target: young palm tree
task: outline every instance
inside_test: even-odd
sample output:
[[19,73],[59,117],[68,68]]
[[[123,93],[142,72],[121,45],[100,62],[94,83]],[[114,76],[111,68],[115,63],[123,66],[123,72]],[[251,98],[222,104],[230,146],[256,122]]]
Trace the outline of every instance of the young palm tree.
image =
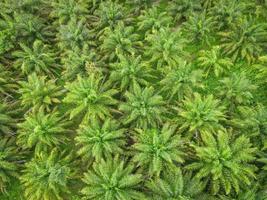
[[77,143],[80,147],[77,153],[87,160],[88,159],[94,158],[98,161],[104,158],[108,158],[113,154],[118,154],[123,152],[123,148],[126,143],[124,129],[120,128],[118,123],[114,120],[109,118],[104,120],[103,125],[97,120],[95,120],[91,123],[87,125],[81,125],[78,131],[78,134],[75,139]]
[[20,153],[17,151],[19,150],[17,146],[14,145],[14,138],[10,137],[1,137],[0,142],[0,191],[2,192],[6,192],[6,188],[8,184],[9,185],[11,181],[11,177],[16,177],[17,179],[19,175],[18,172],[18,166],[17,161],[19,161],[20,157]]
[[96,64],[97,60],[96,59],[96,54],[92,51],[90,50],[88,45],[86,43],[81,49],[77,47],[73,49],[70,49],[65,52],[66,55],[61,60],[63,65],[62,78],[67,81],[74,81],[78,74],[82,75],[83,74],[88,74],[89,71],[88,71],[91,64]]
[[134,166],[130,164],[126,165],[124,161],[117,156],[113,157],[115,158],[110,158],[106,161],[102,160],[93,164],[93,168],[84,174],[83,182],[87,185],[81,190],[81,192],[85,198],[82,199],[87,200],[93,199],[98,200],[102,199],[109,200],[137,200],[144,199],[144,195],[140,191],[139,187],[142,180],[142,175],[134,172]]
[[242,135],[235,139],[231,139],[230,133],[222,131],[218,131],[216,138],[211,133],[207,132],[202,132],[202,137],[203,145],[199,146],[193,145],[196,152],[196,161],[188,165],[186,169],[197,171],[196,177],[208,181],[211,188],[212,194],[216,194],[222,189],[227,195],[233,190],[238,194],[241,188],[247,185],[251,185],[251,180],[255,178],[255,173],[256,166],[250,163],[255,159],[256,148],[253,147],[248,138]]
[[56,56],[54,52],[49,49],[52,47],[50,47],[39,40],[35,40],[31,48],[22,43],[21,42],[20,46],[23,50],[13,51],[12,55],[17,58],[14,64],[15,68],[21,68],[22,73],[25,74],[29,74],[33,72],[35,72],[38,74],[48,75],[52,75],[56,73],[58,66],[56,63]]
[[43,108],[48,111],[50,110],[54,103],[60,103],[60,102],[59,98],[62,96],[63,92],[61,88],[57,86],[55,80],[47,80],[46,76],[37,76],[36,73],[32,73],[34,74],[29,75],[27,81],[20,81],[19,83],[21,87],[20,86],[19,92],[21,95],[21,105],[25,108],[29,109],[33,111],[38,111],[38,109]]
[[181,149],[183,142],[179,135],[175,133],[176,127],[171,126],[168,124],[164,124],[161,130],[155,129],[137,129],[137,133],[134,139],[135,143],[133,146],[134,154],[133,161],[138,163],[138,166],[148,173],[148,175],[153,176],[159,176],[161,172],[168,170],[172,167],[177,163],[182,163],[184,160],[184,154]]
[[191,96],[187,97],[182,101],[182,105],[177,109],[179,117],[178,118],[178,123],[182,123],[181,124],[180,130],[186,130],[190,133],[189,136],[193,134],[197,137],[199,132],[209,131],[214,133],[218,130],[223,128],[220,122],[225,120],[225,107],[222,105],[220,105],[220,100],[214,99],[213,95],[202,96],[198,93],[194,93],[193,98]]
[[152,70],[142,62],[142,60],[141,56],[136,57],[132,56],[124,56],[121,54],[118,55],[119,61],[115,63],[110,64],[112,69],[109,79],[112,83],[119,84],[120,88],[120,90],[124,91],[127,90],[132,91],[134,86],[134,84],[144,85],[145,86],[149,85],[149,79],[153,78],[153,75],[151,74]]
[[175,168],[167,171],[164,171],[162,177],[157,177],[148,182],[147,185],[148,189],[151,191],[151,195],[149,192],[149,196],[153,196],[152,197],[153,200],[179,200],[195,200],[193,199],[202,200],[208,200],[207,195],[206,195],[202,193],[205,187],[205,183],[204,185],[200,180],[196,178],[192,178],[192,174],[188,173],[183,175],[180,169],[179,168]]
[[59,32],[57,35],[58,45],[61,50],[64,51],[71,49],[79,48],[80,50],[89,40],[89,31],[87,27],[86,20],[85,18],[78,20],[76,18],[72,18],[66,25],[61,25],[59,28]]
[[11,50],[14,47],[17,36],[17,31],[15,25],[14,19],[10,16],[7,14],[1,13],[0,16],[1,16],[0,23],[0,30],[1,28],[0,35],[0,55],[4,54]]
[[51,26],[45,24],[45,19],[33,14],[24,12],[14,12],[14,17],[15,25],[17,32],[18,40],[22,42],[27,45],[33,44],[32,43],[36,40],[40,40],[45,41],[50,40],[51,35],[52,33]]
[[216,20],[220,30],[224,30],[229,28],[232,24],[236,24],[238,21],[238,19],[242,17],[245,10],[247,4],[241,1],[232,1],[230,0],[222,1],[221,0],[216,3],[214,7],[210,9],[210,13]]
[[99,36],[103,33],[103,30],[107,27],[111,28],[111,30],[114,30],[115,26],[121,21],[129,20],[131,18],[126,18],[127,12],[127,11],[123,6],[122,4],[115,2],[111,1],[113,0],[108,0],[106,1],[101,1],[101,3],[99,5],[98,9],[96,9],[93,15],[93,16],[90,17],[94,20],[93,25],[95,27],[96,35]]
[[57,18],[60,25],[61,24],[65,24],[73,18],[77,18],[79,19],[83,16],[85,16],[88,12],[87,7],[87,3],[83,1],[79,0],[78,1],[72,0],[59,0],[57,1],[52,1],[52,5],[53,9],[51,13],[50,12],[51,17]]
[[103,56],[105,60],[106,56],[110,62],[111,61],[117,60],[118,54],[129,55],[131,55],[137,52],[137,48],[142,46],[142,44],[139,40],[139,35],[135,33],[134,32],[134,27],[132,26],[125,26],[123,22],[119,22],[117,26],[116,26],[114,30],[111,28],[106,28],[103,35],[100,38],[103,42],[100,48],[104,55]]
[[165,71],[164,67],[172,67],[176,66],[181,58],[181,56],[185,54],[183,49],[186,41],[181,37],[181,32],[177,31],[173,31],[169,29],[164,28],[160,28],[160,30],[155,32],[154,33],[147,36],[146,40],[148,41],[149,45],[145,50],[144,55],[148,57],[149,59],[149,63],[150,63],[160,70]]
[[42,152],[47,152],[54,147],[59,147],[59,145],[65,142],[67,138],[65,137],[68,132],[66,128],[67,122],[61,119],[58,112],[54,112],[47,114],[42,110],[38,110],[38,112],[29,114],[25,119],[25,121],[17,125],[19,129],[18,132],[19,134],[17,138],[17,144],[23,148],[29,149],[34,147],[36,155]]
[[242,134],[247,136],[251,138],[257,136],[261,137],[260,138],[259,140],[256,140],[256,144],[260,146],[264,146],[264,142],[266,141],[267,143],[267,110],[265,106],[261,104],[256,104],[258,105],[248,106],[237,106],[236,110],[228,121],[228,122],[231,126],[232,127],[241,132],[242,132]]
[[266,35],[267,37],[266,25],[261,23],[256,23],[254,20],[242,17],[243,18],[239,18],[238,22],[232,25],[230,30],[220,33],[221,39],[222,44],[221,45],[226,55],[232,56],[233,60],[237,60],[244,59],[250,63],[255,61],[261,53],[266,46]]
[[174,19],[178,21],[184,19],[188,19],[190,15],[191,15],[194,13],[202,10],[201,2],[198,0],[172,0],[174,1],[170,1],[169,8],[168,8],[174,17]]
[[265,56],[261,56],[257,59],[259,60],[252,66],[259,71],[258,72],[256,75],[257,78],[261,80],[258,82],[263,82],[263,84],[267,82],[267,55],[263,55]]
[[188,96],[192,94],[194,89],[203,87],[203,84],[201,83],[203,74],[204,73],[200,70],[193,70],[193,66],[187,62],[185,61],[179,61],[179,64],[178,64],[169,71],[167,72],[165,77],[161,80],[159,84],[161,87],[161,91],[168,99],[172,101],[181,100],[186,96]]
[[142,13],[138,18],[137,26],[139,31],[141,31],[146,34],[149,33],[151,33],[152,30],[158,30],[162,28],[166,28],[170,26],[172,23],[172,17],[167,15],[167,12],[162,12],[159,7],[155,6],[152,6],[154,7],[145,10],[144,9]]
[[16,79],[13,74],[8,68],[3,66],[0,63],[0,97],[3,98],[8,97],[12,97],[12,96],[15,92],[17,88],[17,85],[15,79]]
[[228,77],[224,78],[220,81],[221,85],[218,87],[219,95],[223,99],[225,99],[227,104],[231,107],[233,107],[237,105],[245,105],[249,103],[253,98],[253,94],[257,87],[257,86],[250,81],[247,77],[245,73],[233,73]]
[[165,113],[166,109],[164,106],[164,102],[162,96],[155,94],[154,89],[151,87],[141,88],[139,85],[135,84],[133,88],[133,92],[128,92],[128,90],[125,94],[126,102],[120,104],[119,109],[121,111],[124,113],[123,119],[122,119],[125,124],[129,124],[133,127],[141,128],[152,127],[156,126],[162,123],[163,116],[161,116]]
[[25,168],[22,175],[20,179],[25,189],[24,196],[29,200],[61,200],[66,199],[67,195],[70,193],[68,185],[69,184],[69,180],[73,177],[74,173],[71,166],[71,155],[65,156],[61,154],[54,148],[50,153],[51,154],[46,154],[43,152],[35,157],[29,162],[26,163]]
[[70,119],[72,119],[81,113],[83,116],[83,121],[87,123],[90,119],[97,118],[104,119],[105,117],[110,115],[111,107],[118,102],[113,97],[118,91],[114,89],[109,89],[109,84],[103,82],[103,78],[94,74],[90,74],[90,76],[82,78],[79,74],[75,81],[71,83],[67,83],[65,87],[68,91],[67,96],[63,100],[65,103],[73,105],[73,109],[70,110]]
[[1,100],[0,105],[0,134],[1,136],[6,135],[13,135],[15,134],[16,120],[14,117],[15,113],[16,115],[18,111],[16,108],[16,104],[15,103],[7,102]]
[[220,46],[214,46],[209,50],[201,50],[199,54],[198,60],[199,66],[204,68],[206,72],[206,75],[207,77],[212,70],[216,77],[218,77],[223,74],[233,66],[233,63],[231,59],[224,56],[222,56],[221,50]]
[[203,11],[202,13],[195,13],[189,17],[188,21],[185,22],[184,25],[183,29],[185,36],[191,43],[196,44],[194,43],[201,45],[208,45],[210,46],[213,39],[213,35],[212,34],[215,30],[216,32],[216,23],[214,19],[214,18],[207,16],[206,12]]

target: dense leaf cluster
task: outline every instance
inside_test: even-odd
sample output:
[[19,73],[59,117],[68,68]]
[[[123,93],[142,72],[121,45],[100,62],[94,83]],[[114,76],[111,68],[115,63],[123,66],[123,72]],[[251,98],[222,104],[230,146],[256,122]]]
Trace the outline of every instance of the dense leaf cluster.
[[0,0],[0,199],[47,200],[226,200],[267,200],[267,13],[267,0],[86,0]]

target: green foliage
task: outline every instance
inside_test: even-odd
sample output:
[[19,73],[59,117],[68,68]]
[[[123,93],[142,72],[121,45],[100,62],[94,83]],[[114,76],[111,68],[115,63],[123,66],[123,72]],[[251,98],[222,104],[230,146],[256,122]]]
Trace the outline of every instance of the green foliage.
[[166,67],[173,67],[178,64],[179,61],[181,57],[184,53],[183,49],[185,45],[185,39],[181,37],[181,33],[180,31],[176,31],[174,32],[169,29],[162,28],[158,31],[154,32],[151,34],[147,36],[146,40],[148,41],[149,45],[146,49],[144,53],[144,55],[148,57],[149,59],[149,63],[150,63],[158,69],[164,71],[166,70]]
[[16,105],[5,102],[1,102],[0,105],[0,132],[1,136],[6,135],[13,135],[14,133],[14,129],[16,125],[16,121],[14,117],[13,117],[17,110],[14,109]]
[[19,83],[21,87],[20,86],[19,92],[21,95],[21,105],[24,107],[33,111],[37,111],[39,109],[44,109],[48,111],[52,109],[50,108],[56,103],[60,103],[60,98],[63,92],[61,88],[56,85],[55,80],[47,80],[47,76],[37,76],[36,73],[32,73],[34,74],[29,75],[27,81],[20,81]]
[[97,120],[88,125],[81,125],[78,131],[78,134],[75,139],[77,143],[80,147],[77,153],[82,156],[85,160],[89,158],[94,158],[98,161],[104,158],[109,158],[113,154],[118,154],[123,152],[123,148],[126,142],[124,134],[125,130],[119,128],[119,124],[114,120],[109,119],[105,119],[105,120],[102,124]]
[[102,1],[100,4],[98,9],[96,9],[92,18],[95,19],[93,25],[94,25],[96,30],[100,32],[95,34],[100,35],[101,35],[103,29],[107,27],[110,27],[112,30],[116,26],[118,22],[125,18],[126,11],[124,7],[121,4],[113,2],[112,0],[108,0],[106,1]]
[[138,186],[142,181],[142,175],[137,173],[133,173],[134,168],[133,165],[128,165],[122,160],[117,156],[106,161],[102,160],[98,162],[93,164],[93,169],[85,173],[84,176],[83,181],[86,185],[81,191],[84,196],[85,200],[93,199],[98,200],[104,199],[109,200],[118,200],[122,199],[129,200],[135,200],[144,199],[143,194],[138,190]]
[[67,83],[65,87],[68,91],[67,95],[63,100],[65,103],[73,105],[73,109],[70,109],[70,119],[72,119],[81,113],[83,116],[83,122],[87,122],[91,119],[99,118],[104,120],[105,116],[110,116],[110,106],[114,105],[118,102],[113,97],[118,91],[115,89],[109,89],[109,85],[103,82],[103,78],[92,73],[89,77],[84,77],[78,76],[76,80],[71,83]]
[[164,27],[170,27],[168,26],[172,24],[172,17],[167,15],[167,12],[161,12],[159,8],[155,6],[149,9],[143,11],[143,12],[138,18],[138,24],[137,22],[138,30],[148,33],[151,32],[153,30],[158,30]]
[[186,19],[190,18],[188,17],[190,16],[197,11],[199,11],[203,8],[201,6],[201,2],[198,0],[174,0],[170,2],[169,9],[173,14],[176,21],[181,20],[185,18]]
[[105,29],[103,36],[100,37],[100,40],[104,40],[100,48],[106,56],[103,58],[107,57],[110,61],[116,60],[118,56],[118,54],[129,55],[135,54],[134,53],[138,50],[136,49],[142,45],[142,44],[139,40],[139,35],[135,33],[134,32],[134,27],[130,26],[125,26],[121,21],[114,29],[110,28]]
[[141,56],[136,57],[132,56],[124,56],[120,54],[118,55],[119,61],[115,63],[110,64],[112,69],[109,79],[112,82],[119,84],[121,90],[128,90],[132,91],[134,87],[134,84],[145,85],[143,86],[149,85],[149,79],[153,78],[152,71],[151,69],[142,62],[142,60]]
[[267,50],[267,0],[62,0],[0,0],[0,200],[7,200],[166,200],[267,200],[267,195]]
[[164,102],[162,96],[155,94],[153,87],[148,87],[144,88],[144,89],[139,86],[135,84],[133,88],[133,92],[126,91],[125,95],[126,101],[126,102],[120,104],[119,109],[121,111],[124,113],[124,118],[121,120],[126,124],[130,124],[135,127],[141,128],[142,127],[146,128],[152,126],[156,126],[162,123],[163,116],[162,118],[162,116],[166,110],[164,107]]
[[230,133],[222,131],[218,131],[215,138],[211,133],[207,132],[203,132],[202,134],[203,145],[200,146],[194,145],[193,146],[196,152],[196,161],[186,167],[188,169],[197,171],[196,177],[201,179],[205,179],[209,181],[212,193],[214,194],[218,193],[220,189],[224,190],[227,195],[233,190],[238,194],[240,190],[245,185],[251,185],[251,180],[255,178],[255,166],[250,163],[255,160],[255,156],[256,148],[253,147],[248,138],[243,135],[235,139],[232,139]]
[[13,52],[13,56],[17,58],[15,64],[14,62],[14,67],[19,68],[21,68],[22,73],[27,74],[31,74],[29,73],[35,72],[38,74],[55,74],[56,70],[58,67],[55,61],[56,61],[56,56],[54,52],[50,50],[50,47],[39,40],[37,40],[33,43],[32,48],[30,48],[24,44],[20,44],[22,50],[16,51]]
[[213,95],[202,96],[198,93],[194,93],[192,98],[191,96],[187,97],[182,101],[182,105],[178,109],[178,123],[182,124],[179,129],[189,131],[189,133],[194,133],[197,137],[199,132],[204,132],[206,131],[215,133],[218,130],[223,128],[221,122],[225,120],[225,107],[222,105],[220,105],[220,101],[214,98]]
[[243,59],[250,63],[255,61],[259,56],[263,50],[266,46],[266,24],[259,23],[255,23],[254,19],[243,18],[239,18],[238,22],[237,22],[231,26],[231,29],[220,33],[221,39],[221,45],[224,50],[225,54],[231,56],[234,61],[238,60]]
[[202,199],[204,195],[202,192],[205,186],[205,185],[195,178],[192,178],[192,174],[188,173],[184,175],[183,175],[181,171],[178,167],[177,169],[167,170],[169,171],[164,171],[163,174],[162,179],[158,177],[151,181],[147,183],[147,186],[152,192],[151,196],[153,196],[152,200],[167,200],[182,199],[189,200],[198,199]]
[[90,65],[95,61],[95,54],[91,52],[88,45],[84,45],[81,49],[77,47],[73,49],[69,50],[65,52],[66,54],[67,55],[62,58],[62,62],[64,70],[62,72],[62,77],[63,79],[68,81],[72,81],[76,78],[78,74],[87,74],[89,70]]
[[211,14],[215,17],[220,29],[224,29],[229,28],[232,24],[236,24],[237,23],[239,18],[242,17],[242,13],[245,9],[245,7],[246,7],[244,3],[239,1],[234,1],[228,0],[224,1],[220,0],[211,10]]
[[25,192],[24,193],[25,197],[29,200],[61,200],[65,199],[66,195],[70,193],[68,186],[70,179],[73,175],[73,171],[70,165],[71,161],[71,155],[65,156],[61,154],[54,148],[49,155],[43,152],[34,158],[29,162],[25,166],[23,173],[20,179],[25,188]]
[[14,79],[12,75],[12,72],[8,70],[8,68],[1,65],[0,66],[0,96],[3,97],[10,97],[16,91],[17,87],[17,86]]
[[79,48],[81,49],[82,48],[84,44],[86,44],[89,38],[89,31],[85,22],[86,21],[83,17],[81,20],[77,20],[76,18],[72,18],[66,25],[61,25],[59,28],[59,32],[57,35],[58,45],[61,50],[65,50]]
[[17,140],[18,145],[24,148],[34,148],[36,154],[40,154],[42,152],[46,152],[54,147],[59,147],[60,144],[66,142],[66,133],[68,132],[66,128],[67,123],[59,117],[59,113],[55,112],[50,113],[46,115],[43,110],[40,110],[36,113],[32,113],[26,117],[24,122],[18,124],[19,129],[18,133],[19,133]]
[[224,56],[222,56],[220,46],[214,46],[210,49],[212,50],[204,50],[200,51],[198,59],[199,65],[199,66],[204,68],[206,72],[207,76],[212,70],[215,75],[215,76],[219,77],[221,74],[225,74],[226,71],[230,69],[233,65],[231,59]]
[[18,147],[14,145],[14,138],[7,138],[9,137],[4,138],[2,137],[0,141],[0,191],[2,192],[6,192],[6,188],[9,183],[10,185],[11,179],[11,177],[18,177],[18,166],[17,162],[20,158],[20,155],[18,151]]
[[160,84],[162,93],[166,95],[166,97],[170,100],[180,100],[184,98],[185,96],[189,96],[193,91],[193,89],[203,87],[202,82],[201,83],[203,74],[201,70],[194,70],[192,66],[193,65],[191,65],[185,61],[179,61],[179,63],[166,73],[166,76],[161,80],[159,84]]
[[135,138],[135,143],[133,147],[135,153],[133,159],[133,161],[138,163],[138,166],[142,167],[146,171],[148,171],[148,175],[153,176],[159,176],[162,171],[167,171],[177,163],[182,163],[184,160],[184,154],[181,149],[183,142],[180,136],[175,133],[176,127],[172,126],[168,124],[164,124],[161,130],[155,129],[137,129],[137,134]]
[[73,18],[80,18],[85,15],[86,15],[87,11],[87,6],[86,2],[79,0],[78,1],[72,0],[59,0],[55,1],[52,1],[53,11],[49,14],[53,17],[57,18],[59,22],[59,24],[64,24],[71,20]]
[[233,73],[229,76],[231,77],[226,77],[219,81],[221,83],[219,87],[218,86],[219,95],[223,98],[221,99],[227,100],[227,104],[233,105],[237,105],[248,104],[253,98],[253,94],[257,87],[256,85],[255,85],[247,78],[245,73]]
[[208,45],[210,46],[213,39],[213,37],[211,33],[215,31],[216,29],[216,23],[214,19],[215,18],[210,17],[204,12],[200,13],[195,13],[192,15],[190,15],[188,21],[187,20],[184,24],[184,29],[183,31],[186,37],[192,43],[196,43],[200,45]]

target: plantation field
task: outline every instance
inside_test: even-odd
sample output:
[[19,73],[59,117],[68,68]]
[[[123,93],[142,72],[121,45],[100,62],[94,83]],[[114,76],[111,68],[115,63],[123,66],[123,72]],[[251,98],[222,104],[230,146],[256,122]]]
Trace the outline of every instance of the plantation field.
[[267,0],[61,0],[0,0],[0,200],[267,200]]

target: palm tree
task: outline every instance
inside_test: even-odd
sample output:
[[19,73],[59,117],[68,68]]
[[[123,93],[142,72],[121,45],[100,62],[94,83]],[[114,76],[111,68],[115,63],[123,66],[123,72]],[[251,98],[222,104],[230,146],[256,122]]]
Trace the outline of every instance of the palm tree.
[[56,73],[58,66],[56,63],[56,58],[57,60],[55,53],[51,50],[50,49],[51,47],[45,44],[41,41],[39,40],[35,40],[31,48],[22,43],[21,42],[20,46],[23,50],[13,51],[12,55],[17,58],[14,64],[15,68],[21,68],[22,73],[25,74],[29,74],[33,72],[36,72],[37,74],[50,75],[56,74]]
[[3,55],[9,51],[13,48],[14,48],[15,41],[17,36],[17,31],[15,25],[14,19],[10,16],[6,14],[2,13],[1,12],[0,27],[1,31],[0,32],[0,55]]
[[83,74],[88,74],[89,72],[90,65],[97,64],[96,55],[93,51],[90,50],[89,45],[85,44],[81,49],[77,47],[73,48],[75,49],[70,49],[65,52],[65,56],[61,59],[63,66],[62,75],[62,79],[66,80],[67,81],[74,81],[78,74],[82,75]]
[[71,154],[65,157],[63,153],[60,154],[55,148],[48,154],[43,152],[35,157],[29,162],[25,163],[25,169],[22,171],[23,173],[20,178],[21,182],[25,189],[24,196],[29,200],[61,200],[66,199],[67,195],[70,193],[68,185],[71,178],[74,174],[71,165]]
[[50,25],[45,24],[46,19],[44,19],[35,14],[32,14],[28,12],[14,12],[13,14],[15,23],[15,27],[17,31],[17,40],[21,42],[23,42],[23,44],[28,45],[32,44],[35,40],[49,41],[51,38],[51,34],[54,34],[52,29]]
[[52,5],[53,9],[50,14],[51,16],[52,17],[57,19],[59,24],[65,24],[73,18],[77,18],[80,19],[80,18],[88,13],[87,7],[87,3],[83,1],[79,0],[78,1],[72,0],[60,0],[58,1],[52,1]]
[[162,12],[159,7],[155,6],[151,7],[153,8],[145,9],[138,18],[137,26],[139,31],[140,31],[146,35],[146,34],[151,33],[152,30],[158,30],[162,28],[168,28],[171,24],[172,26],[172,17],[167,15],[167,12]]
[[214,39],[212,35],[213,32],[216,31],[216,23],[214,19],[215,18],[209,17],[204,11],[201,13],[195,13],[190,16],[189,17],[188,21],[186,21],[183,25],[183,31],[185,35],[186,38],[193,44],[203,45],[207,45],[210,46],[213,39]]
[[118,54],[129,55],[131,55],[137,52],[137,48],[142,46],[142,44],[139,40],[139,35],[135,33],[134,32],[134,27],[132,26],[125,26],[123,22],[119,22],[115,29],[109,28],[109,27],[105,29],[104,33],[100,38],[101,41],[103,41],[101,46],[100,47],[101,52],[103,52],[103,59],[107,59],[111,61],[117,60]]
[[225,121],[225,107],[222,105],[220,105],[220,100],[214,99],[213,95],[202,96],[198,93],[194,93],[193,98],[190,96],[185,98],[182,103],[178,109],[178,123],[182,124],[179,129],[189,131],[189,138],[193,133],[196,138],[198,135],[198,133],[206,131],[212,132],[216,132],[218,130],[223,128],[220,122]]
[[84,200],[88,200],[93,199],[98,200],[102,199],[109,200],[123,200],[121,199],[130,200],[135,200],[144,199],[144,196],[140,190],[139,186],[142,181],[142,175],[134,172],[134,166],[130,164],[126,165],[125,161],[121,159],[118,155],[113,158],[110,158],[106,160],[108,161],[102,160],[93,164],[93,168],[84,174],[83,182],[87,185],[81,190]]
[[40,109],[37,113],[30,113],[30,115],[26,117],[24,122],[18,124],[18,128],[19,128],[18,132],[19,134],[17,138],[17,144],[23,148],[27,149],[34,148],[36,154],[40,154],[42,152],[46,152],[54,147],[58,146],[66,141],[66,135],[69,131],[66,128],[67,122],[61,119],[58,112],[52,112],[48,114],[45,114],[44,110]]
[[80,49],[89,41],[90,37],[88,28],[86,23],[86,19],[84,18],[83,18],[79,20],[75,18],[73,18],[65,25],[61,25],[59,28],[59,32],[57,35],[58,45],[61,50],[64,51],[71,49],[79,48]]
[[150,180],[147,184],[148,189],[152,192],[148,195],[153,197],[150,199],[157,200],[181,200],[195,200],[193,199],[202,200],[207,200],[208,196],[203,193],[203,191],[205,188],[205,184],[204,184],[198,179],[194,177],[193,179],[192,174],[193,173],[187,173],[183,175],[180,169],[181,168],[176,168],[166,171],[164,171],[162,177],[157,177],[154,179]]
[[201,134],[203,143],[201,146],[193,145],[196,152],[196,161],[186,167],[187,169],[197,171],[196,178],[203,179],[209,182],[208,185],[210,185],[212,194],[217,194],[220,190],[220,189],[224,190],[227,195],[233,190],[238,194],[241,188],[247,185],[251,185],[251,180],[255,178],[255,173],[256,166],[251,163],[255,158],[256,148],[253,147],[249,139],[242,135],[235,139],[232,139],[230,133],[223,131],[218,131],[215,138],[212,133],[204,132]]
[[159,176],[161,172],[168,170],[172,167],[177,163],[182,163],[184,160],[184,154],[181,149],[183,142],[179,135],[175,133],[177,127],[171,126],[168,124],[164,124],[161,130],[155,129],[137,129],[137,133],[134,138],[135,142],[133,146],[134,156],[133,161],[138,163],[138,166],[142,168],[143,170],[148,172],[148,175],[153,176]]
[[167,72],[165,77],[161,80],[159,84],[161,88],[161,92],[170,100],[172,101],[181,100],[186,96],[188,96],[192,94],[194,89],[203,87],[202,81],[203,73],[201,70],[194,70],[192,65],[189,63],[185,61],[179,61],[179,63],[169,71]]
[[266,35],[267,37],[266,25],[261,23],[256,23],[253,19],[243,18],[239,18],[238,22],[232,25],[230,30],[225,31],[220,33],[221,39],[221,45],[226,55],[232,56],[233,60],[237,60],[244,59],[250,63],[255,61],[259,56],[263,50],[264,47],[266,47]]
[[257,87],[257,86],[250,81],[247,77],[247,75],[243,72],[239,73],[235,72],[228,77],[223,78],[220,82],[221,83],[218,87],[218,92],[219,96],[223,99],[225,99],[225,102],[230,106],[231,110],[237,105],[246,105],[250,103],[253,98],[253,94]]
[[199,66],[204,68],[206,72],[207,77],[212,70],[216,77],[218,77],[223,74],[233,66],[232,60],[230,58],[223,56],[222,55],[220,46],[214,46],[209,50],[201,50],[199,54],[198,60]]
[[83,116],[83,121],[88,123],[89,119],[97,118],[104,119],[105,117],[110,115],[111,107],[118,102],[113,97],[118,91],[115,89],[109,89],[109,84],[104,83],[103,77],[94,74],[90,74],[89,77],[82,78],[79,74],[75,81],[71,83],[67,83],[65,87],[68,91],[67,95],[63,100],[65,103],[73,105],[73,109],[70,109],[70,119],[72,119],[81,113]]
[[164,106],[164,102],[162,96],[155,94],[153,87],[147,87],[143,89],[139,85],[135,84],[133,88],[133,92],[126,91],[125,95],[126,101],[126,102],[120,104],[118,109],[124,113],[123,117],[122,121],[123,119],[124,124],[129,124],[133,127],[141,128],[152,127],[156,126],[162,123],[163,116],[162,115],[166,112],[166,108]]
[[1,137],[0,144],[0,191],[2,192],[6,192],[6,188],[8,184],[9,185],[11,181],[11,177],[15,177],[18,178],[19,176],[18,169],[19,167],[17,162],[20,159],[21,155],[18,151],[18,147],[14,145],[14,141],[15,141],[13,137]]
[[18,111],[16,108],[16,103],[2,101],[1,99],[0,106],[0,134],[1,136],[6,135],[14,135],[15,133],[15,129],[17,120],[15,118],[15,113],[16,115]]
[[145,86],[149,85],[149,80],[150,80],[154,77],[152,74],[152,70],[142,62],[142,60],[141,56],[136,57],[132,56],[124,56],[121,54],[118,55],[119,60],[118,62],[110,64],[110,65],[112,69],[109,79],[111,82],[119,84],[120,88],[120,90],[124,91],[127,90],[132,91],[135,83],[136,84],[137,84]]
[[11,71],[11,70],[8,69],[8,67],[3,67],[5,66],[0,65],[0,97],[3,98],[8,97],[12,97],[12,96],[15,92],[17,88],[18,87],[16,83],[16,79]]
[[108,27],[112,30],[114,30],[115,26],[121,21],[130,20],[130,18],[126,18],[127,12],[127,11],[123,5],[119,3],[116,2],[116,3],[111,0],[106,0],[108,1],[101,1],[98,8],[95,11],[91,17],[93,21],[93,25],[95,29],[96,35],[96,37],[102,35],[104,29]]
[[21,95],[21,105],[25,108],[29,109],[33,111],[38,111],[38,109],[43,108],[48,111],[50,110],[52,106],[56,103],[62,102],[58,99],[62,96],[63,93],[62,89],[58,86],[56,84],[55,80],[47,80],[47,76],[38,76],[34,73],[28,76],[28,81],[21,81],[19,82],[20,86],[19,92]]
[[202,10],[201,2],[198,0],[172,0],[174,1],[170,1],[169,6],[168,8],[174,17],[174,19],[178,21],[184,19],[188,19],[191,14]]
[[77,143],[80,147],[77,153],[82,156],[85,160],[89,159],[94,158],[98,161],[104,158],[109,158],[113,154],[118,154],[123,152],[123,148],[126,143],[125,136],[124,134],[125,130],[119,127],[119,124],[114,120],[109,119],[105,119],[103,123],[101,123],[97,120],[95,120],[91,123],[86,125],[81,125],[78,131],[78,133],[75,139]]
[[185,53],[183,47],[184,49],[185,43],[186,42],[181,36],[181,32],[179,31],[174,31],[170,29],[162,28],[160,28],[160,30],[155,32],[152,34],[148,35],[146,39],[149,44],[145,50],[144,55],[148,57],[149,59],[149,63],[150,63],[158,69],[158,70],[167,71],[166,68],[170,68],[176,66],[181,58]]
[[216,20],[220,30],[224,30],[229,28],[232,24],[236,24],[238,22],[239,18],[243,17],[243,15],[245,11],[248,4],[245,3],[241,1],[240,2],[236,1],[227,0],[225,1],[221,1],[221,0],[217,2],[214,7],[210,9],[210,13]]

